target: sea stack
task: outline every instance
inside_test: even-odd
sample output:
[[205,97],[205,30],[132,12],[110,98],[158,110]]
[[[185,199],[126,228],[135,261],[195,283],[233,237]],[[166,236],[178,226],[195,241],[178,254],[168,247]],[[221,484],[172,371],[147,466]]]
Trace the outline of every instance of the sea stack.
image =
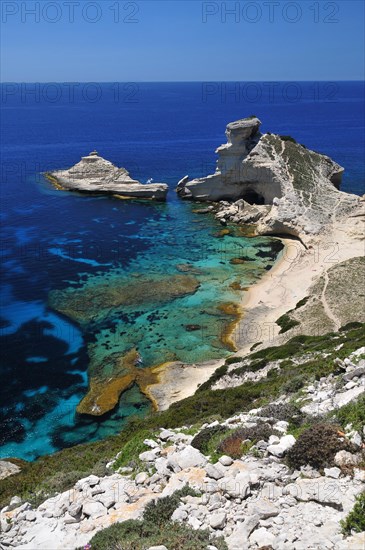
[[178,183],[177,192],[181,198],[203,201],[230,201],[219,206],[220,210],[218,214],[223,221],[233,221],[239,223],[256,223],[257,234],[287,234],[303,238],[320,233],[329,224],[345,216],[351,215],[352,211],[359,206],[359,196],[339,192],[342,176],[344,169],[327,156],[310,150],[295,141],[293,137],[260,132],[261,121],[255,116],[229,123],[226,129],[227,143],[217,148],[218,159],[215,173],[204,177],[191,180],[186,176]]
[[166,199],[168,188],[167,184],[161,183],[154,183],[144,184],[131,178],[128,171],[124,168],[119,168],[109,161],[101,157],[96,151],[92,151],[89,155],[82,157],[80,161],[69,169],[50,172],[45,174],[50,181],[62,189],[87,193],[111,194],[121,198],[153,199],[162,201]]

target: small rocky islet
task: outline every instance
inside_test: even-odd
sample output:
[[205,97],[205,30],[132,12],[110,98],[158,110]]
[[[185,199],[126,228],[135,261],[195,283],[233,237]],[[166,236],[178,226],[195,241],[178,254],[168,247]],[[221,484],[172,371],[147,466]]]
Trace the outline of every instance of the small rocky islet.
[[80,161],[69,169],[47,172],[45,175],[47,179],[57,187],[61,189],[83,193],[91,193],[112,195],[118,198],[152,199],[162,201],[166,200],[168,188],[167,184],[161,183],[151,183],[143,184],[137,180],[131,178],[128,171],[124,168],[118,168],[109,161],[98,155],[97,151],[92,151],[89,155],[82,157]]
[[[64,478],[68,450],[43,460],[45,494],[29,490],[34,466],[1,462],[4,492],[1,526],[3,545],[21,550],[75,548],[90,544],[92,549],[174,550],[177,546],[183,550],[267,550],[359,550],[365,547],[364,505],[365,501],[365,357],[363,296],[365,291],[362,279],[364,232],[364,198],[339,191],[343,168],[324,155],[311,151],[290,137],[260,133],[260,120],[253,116],[227,125],[227,144],[219,147],[216,173],[190,181],[188,175],[178,183],[177,192],[182,199],[212,202],[201,214],[212,212],[224,227],[230,223],[251,234],[294,238],[303,252],[298,267],[292,262],[281,275],[283,281],[289,271],[307,269],[313,272],[302,284],[305,295],[295,302],[296,294],[281,306],[286,313],[276,319],[276,328],[269,338],[258,339],[227,360],[191,395],[162,412],[134,423],[118,436],[79,449],[79,458],[72,457],[74,468],[83,473],[72,480]],[[96,291],[95,298],[84,289],[56,291],[49,297],[55,308],[87,325],[103,318],[103,292]],[[244,316],[241,328],[276,312],[268,294],[267,300]],[[132,349],[124,362],[117,358],[112,364],[136,381],[141,370],[136,364],[138,351]],[[194,295],[194,282],[201,274],[188,264],[179,263],[180,277],[189,277],[188,292]],[[327,243],[342,244],[341,255],[321,258],[319,247]],[[105,291],[113,307],[128,301],[113,289]],[[91,380],[88,408],[93,408],[99,390],[92,394],[99,381]],[[236,314],[236,303],[222,305],[226,314]],[[71,292],[77,293],[83,307],[72,305]],[[181,330],[194,334],[198,326],[188,323]],[[176,386],[181,379],[181,365],[173,371]],[[236,292],[242,288],[237,278],[229,284]],[[241,255],[236,268],[250,263]],[[57,473],[61,476],[56,490],[52,484]],[[111,393],[119,395],[110,376]],[[230,232],[225,232],[217,238],[230,239]],[[318,256],[313,263],[310,256],[313,249]],[[138,293],[131,289],[131,296],[138,301]],[[235,337],[233,325],[227,338]],[[95,475],[102,461],[103,473]]]

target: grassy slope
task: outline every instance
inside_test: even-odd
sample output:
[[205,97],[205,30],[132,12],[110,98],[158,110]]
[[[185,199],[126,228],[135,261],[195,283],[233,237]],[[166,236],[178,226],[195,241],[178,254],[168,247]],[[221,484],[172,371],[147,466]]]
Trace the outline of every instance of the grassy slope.
[[[333,314],[342,326],[350,322],[356,321],[365,322],[365,280],[363,275],[365,267],[365,257],[355,257],[328,268],[328,283],[324,293],[324,297]],[[309,291],[309,295],[305,302],[299,302],[295,309],[289,311],[276,321],[281,328],[280,334],[288,332],[288,337],[292,337],[296,334],[323,334],[334,329],[334,323],[327,315],[322,302],[322,295],[325,285],[325,277],[322,275]],[[329,249],[329,259],[334,253],[335,248],[331,245]]]

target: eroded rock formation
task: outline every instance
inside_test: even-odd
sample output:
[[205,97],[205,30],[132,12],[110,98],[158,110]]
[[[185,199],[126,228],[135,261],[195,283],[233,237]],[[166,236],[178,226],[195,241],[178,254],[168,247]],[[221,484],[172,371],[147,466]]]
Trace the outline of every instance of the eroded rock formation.
[[165,200],[167,194],[168,188],[167,184],[161,183],[155,183],[143,184],[138,181],[131,178],[128,171],[124,168],[118,168],[110,162],[99,156],[97,152],[93,151],[88,156],[82,157],[80,162],[68,169],[55,171],[47,173],[46,177],[57,186],[63,189],[82,192],[93,193],[111,194],[123,198],[143,198],[161,200]]
[[259,130],[261,122],[257,117],[251,117],[228,124],[226,129],[227,143],[216,150],[218,156],[216,172],[211,175],[189,181],[186,175],[178,184],[177,192],[181,198],[205,201],[234,201],[234,204],[224,204],[220,214],[221,221],[231,220],[240,223],[257,223],[257,234],[288,234],[300,237],[317,234],[329,224],[354,212],[359,207],[360,197],[340,192],[339,189],[344,169],[325,155],[312,151],[299,144],[292,137],[269,134],[261,134]]

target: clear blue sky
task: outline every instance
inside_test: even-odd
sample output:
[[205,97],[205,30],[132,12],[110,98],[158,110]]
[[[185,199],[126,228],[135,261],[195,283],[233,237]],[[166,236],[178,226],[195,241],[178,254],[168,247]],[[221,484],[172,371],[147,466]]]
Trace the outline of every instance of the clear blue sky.
[[[204,2],[197,0],[137,0],[133,2],[121,0],[52,0],[1,0],[2,35],[1,40],[1,80],[30,82],[71,81],[127,81],[286,80],[364,80],[364,2],[360,0],[298,0],[294,2],[275,0]],[[225,9],[236,10],[234,14],[225,13]]]

